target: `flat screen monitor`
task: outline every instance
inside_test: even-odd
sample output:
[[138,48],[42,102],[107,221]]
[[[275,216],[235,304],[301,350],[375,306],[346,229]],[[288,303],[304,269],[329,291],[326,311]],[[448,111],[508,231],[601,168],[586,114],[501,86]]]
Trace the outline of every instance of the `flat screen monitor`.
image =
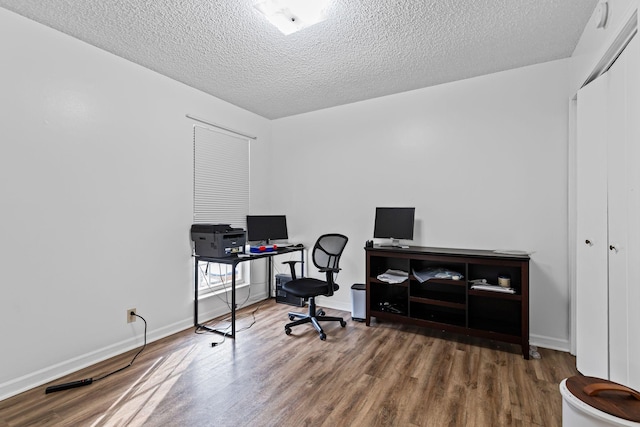
[[415,208],[411,207],[377,207],[376,212],[374,230],[374,238],[386,238],[391,239],[391,244],[382,246],[400,246],[398,239],[413,240]]
[[286,215],[247,215],[247,240],[253,242],[264,241],[268,242],[274,240],[279,240],[288,239],[286,219]]

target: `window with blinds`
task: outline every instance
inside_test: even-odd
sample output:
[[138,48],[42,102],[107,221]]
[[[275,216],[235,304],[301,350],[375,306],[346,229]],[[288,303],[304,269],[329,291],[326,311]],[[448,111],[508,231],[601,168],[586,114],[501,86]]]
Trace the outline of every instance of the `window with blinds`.
[[249,162],[249,139],[237,137],[214,131],[198,126],[194,126],[194,223],[214,223],[229,224],[233,227],[246,227],[246,216],[249,211],[250,195]]
[[[196,125],[193,129],[194,155],[194,223],[228,224],[232,227],[246,228],[246,216],[249,212],[250,195],[249,156],[249,139],[233,136]],[[200,263],[201,279],[199,286],[201,293],[218,292],[223,291],[231,285],[231,266],[226,264]],[[236,268],[236,285],[244,283],[246,274],[241,263]]]

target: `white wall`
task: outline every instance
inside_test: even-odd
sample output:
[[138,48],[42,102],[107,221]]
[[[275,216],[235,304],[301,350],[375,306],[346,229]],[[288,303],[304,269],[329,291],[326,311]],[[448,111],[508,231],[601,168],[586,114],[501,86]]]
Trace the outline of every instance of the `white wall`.
[[[0,199],[2,204],[0,226],[0,290],[0,340],[3,349],[0,366],[0,399],[142,344],[142,321],[126,324],[126,310],[133,307],[149,321],[149,338],[153,340],[193,325],[192,269],[189,229],[192,219],[192,124],[184,115],[190,113],[260,137],[251,155],[261,169],[272,126],[269,121],[0,8]],[[216,299],[202,302],[201,321],[227,311]],[[259,194],[269,184],[263,177],[253,182]]]
[[365,275],[364,242],[372,237],[375,206],[415,206],[417,222],[414,244],[421,246],[525,250],[533,252],[531,263],[531,342],[547,347],[567,350],[569,335],[569,294],[567,262],[567,143],[569,62],[561,60],[277,120],[273,130],[274,158],[287,166],[288,174],[279,181],[274,200],[289,217],[289,232],[309,245],[323,232],[341,232],[351,237],[341,264],[342,270],[338,282],[344,287],[333,298],[322,300],[324,305],[350,310],[350,284],[363,283]]

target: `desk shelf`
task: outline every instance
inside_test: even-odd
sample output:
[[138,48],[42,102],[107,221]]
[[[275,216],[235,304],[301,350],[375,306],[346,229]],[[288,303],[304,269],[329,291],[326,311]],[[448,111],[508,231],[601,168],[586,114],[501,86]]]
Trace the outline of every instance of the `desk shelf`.
[[[372,318],[404,323],[506,342],[520,344],[523,357],[529,359],[529,255],[499,254],[492,251],[418,247],[402,248],[374,248],[366,248],[366,324],[370,327]],[[471,280],[484,278],[490,283],[497,283],[498,275],[508,275],[511,279],[511,287],[515,289],[515,294],[471,289]],[[462,277],[431,279],[421,283],[413,273],[430,268],[441,268],[458,273]],[[390,284],[376,278],[388,269],[401,270],[409,273],[408,279],[400,284]],[[389,307],[395,308],[399,313],[389,311]]]

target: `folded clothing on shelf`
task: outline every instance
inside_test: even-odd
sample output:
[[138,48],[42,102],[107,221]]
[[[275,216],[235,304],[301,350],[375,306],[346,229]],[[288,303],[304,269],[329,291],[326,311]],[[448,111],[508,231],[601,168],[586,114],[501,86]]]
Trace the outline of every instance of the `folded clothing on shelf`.
[[377,279],[388,283],[397,284],[404,282],[408,279],[408,273],[404,271],[388,269],[386,272],[381,274],[377,276]]

